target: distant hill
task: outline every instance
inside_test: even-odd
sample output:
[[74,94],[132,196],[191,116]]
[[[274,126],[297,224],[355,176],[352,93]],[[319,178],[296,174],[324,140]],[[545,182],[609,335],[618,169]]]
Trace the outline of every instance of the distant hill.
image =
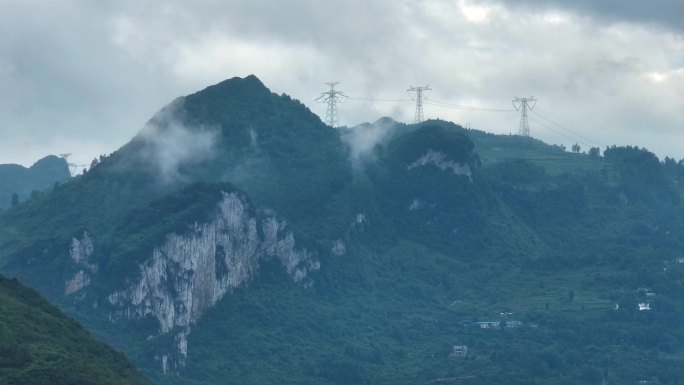
[[23,201],[30,197],[33,191],[43,191],[54,186],[54,183],[64,181],[70,178],[69,168],[65,159],[52,155],[41,159],[28,168],[15,164],[0,164],[0,209],[11,206],[12,195],[16,193],[20,201]]
[[53,305],[49,303],[33,290],[22,285],[15,280],[10,280],[0,275],[0,385],[51,385],[56,384],[141,385],[150,384],[127,360],[124,355],[96,340],[75,321],[67,317]]
[[488,134],[436,119],[410,126],[385,119],[351,128],[332,129],[297,100],[270,92],[255,76],[230,79],[176,100],[158,112],[130,142],[77,177],[30,201],[0,213],[0,271],[32,286],[124,353],[158,384],[494,384],[682,383],[684,376],[684,255],[683,163],[657,157],[643,148],[615,146],[593,155],[570,153],[532,138]]

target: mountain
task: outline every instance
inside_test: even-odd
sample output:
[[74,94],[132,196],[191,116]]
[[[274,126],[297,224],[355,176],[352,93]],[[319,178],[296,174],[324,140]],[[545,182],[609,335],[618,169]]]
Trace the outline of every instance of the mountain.
[[75,321],[67,317],[33,290],[22,285],[15,280],[10,280],[0,276],[0,347],[0,383],[9,385],[32,384],[150,384],[126,359],[124,355],[97,341]]
[[228,80],[172,102],[154,116],[134,139],[84,174],[31,201],[0,213],[0,270],[33,286],[96,334],[127,354],[149,377],[160,384],[267,383],[317,384],[436,383],[586,384],[649,381],[674,384],[684,378],[680,363],[684,350],[682,287],[684,232],[682,192],[684,165],[668,158],[662,161],[643,148],[613,146],[598,154],[569,153],[531,138],[493,135],[437,120],[409,126],[388,119],[339,130],[327,127],[301,103],[285,95],[272,94],[255,76]]
[[0,164],[0,209],[6,208],[11,206],[13,194],[17,194],[19,201],[23,201],[30,197],[34,191],[39,192],[52,188],[56,182],[62,182],[71,178],[66,160],[53,155],[51,155],[41,159],[28,168],[14,164]]

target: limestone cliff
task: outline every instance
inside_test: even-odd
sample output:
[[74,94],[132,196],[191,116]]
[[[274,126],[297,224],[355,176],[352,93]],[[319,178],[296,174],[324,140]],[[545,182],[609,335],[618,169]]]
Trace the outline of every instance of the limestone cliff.
[[79,269],[71,279],[66,282],[64,291],[65,295],[70,295],[90,285],[91,281],[91,275],[96,273],[99,266],[91,261],[94,251],[94,243],[89,233],[85,230],[82,239],[72,238],[71,246],[69,250],[69,254],[73,262]]
[[286,223],[273,216],[261,218],[251,212],[245,200],[237,193],[224,193],[218,205],[215,219],[206,223],[197,223],[185,234],[169,234],[163,243],[154,249],[149,259],[139,265],[139,275],[130,281],[126,289],[113,292],[108,297],[108,301],[115,309],[109,318],[114,322],[152,317],[158,321],[158,336],[173,334],[174,347],[168,351],[160,351],[156,357],[165,373],[174,372],[183,367],[187,356],[187,338],[193,325],[230,290],[244,284],[254,276],[261,262],[268,258],[277,258],[293,280],[308,286],[312,282],[308,275],[310,271],[319,269],[320,265],[312,253],[302,248],[297,249],[294,235],[286,229]]

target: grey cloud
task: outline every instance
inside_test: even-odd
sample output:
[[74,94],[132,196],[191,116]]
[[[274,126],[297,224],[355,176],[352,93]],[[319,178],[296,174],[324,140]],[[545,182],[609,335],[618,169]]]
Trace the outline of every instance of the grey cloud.
[[[0,18],[0,62],[3,69],[0,73],[0,130],[5,138],[3,142],[23,147],[21,156],[32,157],[16,160],[25,163],[46,153],[35,153],[55,145],[64,147],[51,149],[51,153],[74,152],[73,160],[79,163],[89,163],[92,158],[100,153],[113,151],[112,144],[123,145],[154,111],[148,103],[159,107],[169,99],[166,88],[158,75],[144,69],[122,56],[113,48],[103,21],[107,18],[107,8],[94,2],[72,1],[49,2],[25,1],[3,3]],[[132,125],[131,118],[137,122]]]
[[502,3],[510,7],[519,7],[529,12],[550,11],[557,9],[574,12],[608,21],[627,21],[641,24],[646,23],[654,24],[675,30],[679,33],[684,32],[684,20],[682,16],[684,12],[684,2],[676,0],[556,0],[481,0],[484,4]]
[[[619,1],[627,5],[612,12],[608,2],[563,2],[554,0],[543,6],[535,0],[522,0],[522,6],[507,0],[343,1],[292,0],[229,1],[201,0],[190,3],[182,0],[96,2],[80,0],[53,2],[4,0],[0,24],[0,162],[31,163],[47,153],[73,152],[76,163],[87,163],[96,155],[111,152],[129,140],[155,111],[174,98],[231,77],[255,73],[273,92],[283,92],[303,101],[318,115],[325,115],[324,105],[310,102],[325,89],[325,81],[341,81],[340,89],[355,97],[402,99],[409,84],[430,84],[434,87],[433,100],[495,108],[510,108],[511,97],[536,95],[540,100],[539,111],[586,136],[606,144],[619,143],[639,144],[664,154],[684,157],[684,141],[674,139],[674,133],[684,122],[677,111],[683,110],[684,44],[679,36],[652,28],[652,24],[668,25],[661,14],[680,15],[677,3],[648,2],[656,5],[639,17],[637,1]],[[497,133],[516,132],[518,119],[516,113],[493,113],[457,110],[426,104],[425,117],[447,119]],[[409,102],[348,101],[340,106],[341,123],[351,125],[388,116],[400,121],[412,121],[413,105]],[[567,139],[539,126],[532,127],[533,134],[548,142],[569,144]],[[495,4],[481,21],[470,21],[464,5],[484,6]],[[553,9],[571,10],[563,24],[544,21],[544,13]],[[605,19],[634,21],[640,28],[618,24],[606,26]],[[649,122],[648,135],[644,133],[644,122]]]

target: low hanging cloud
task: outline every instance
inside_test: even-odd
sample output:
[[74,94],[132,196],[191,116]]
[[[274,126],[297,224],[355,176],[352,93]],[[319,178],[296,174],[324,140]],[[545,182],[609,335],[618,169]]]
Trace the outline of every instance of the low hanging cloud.
[[213,158],[216,154],[216,149],[220,136],[220,131],[216,128],[202,126],[198,127],[187,126],[181,120],[176,118],[173,112],[163,110],[144,127],[137,138],[143,141],[140,156],[141,160],[152,167],[159,176],[161,181],[165,183],[182,182],[184,178],[181,169],[185,167],[194,165]]
[[402,125],[389,118],[384,118],[372,123],[364,123],[353,127],[341,129],[341,139],[348,144],[351,150],[350,155],[352,162],[355,166],[359,166],[364,161],[373,160],[373,150],[377,145],[385,142],[393,136]]

